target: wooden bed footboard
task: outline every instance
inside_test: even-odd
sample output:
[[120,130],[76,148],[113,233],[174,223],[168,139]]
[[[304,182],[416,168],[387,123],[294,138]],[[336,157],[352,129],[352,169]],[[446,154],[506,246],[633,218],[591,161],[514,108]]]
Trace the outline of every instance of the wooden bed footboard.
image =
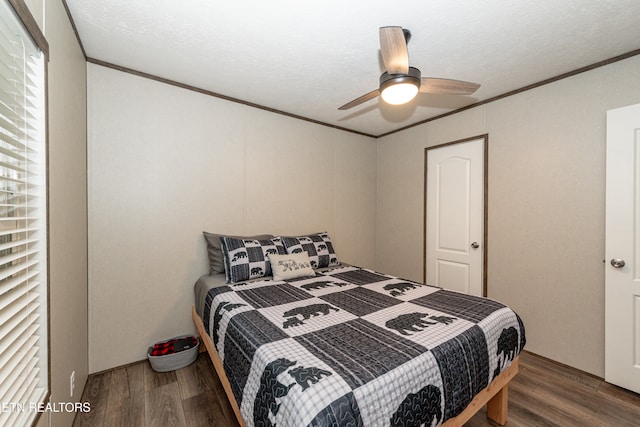
[[509,367],[495,378],[487,387],[477,394],[461,414],[454,418],[448,420],[441,426],[450,427],[462,426],[468,421],[486,404],[487,406],[487,417],[492,420],[501,425],[506,424],[508,413],[508,384],[518,372],[519,356],[514,359]]
[[[455,427],[462,426],[468,421],[486,404],[487,408],[487,417],[501,425],[507,423],[508,409],[508,383],[518,372],[519,357],[516,357],[512,364],[474,398],[461,414],[446,421],[442,426],[449,427]],[[245,427],[240,410],[223,367],[222,361],[218,355],[211,337],[205,330],[202,320],[193,305],[192,310],[192,317],[200,339],[207,351],[231,405],[240,426]]]

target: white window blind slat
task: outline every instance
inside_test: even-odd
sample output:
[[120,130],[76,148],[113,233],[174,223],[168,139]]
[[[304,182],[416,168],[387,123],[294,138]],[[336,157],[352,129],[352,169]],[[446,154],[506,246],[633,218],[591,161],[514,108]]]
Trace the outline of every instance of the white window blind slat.
[[[0,81],[1,88],[11,96],[5,99],[10,99],[12,98],[18,100],[21,107],[26,105],[23,99],[16,98],[16,95],[23,96],[30,96],[37,97],[37,92],[34,91],[35,88],[31,87],[33,81],[29,76],[24,74],[25,68],[14,63],[10,60],[7,61],[0,58],[0,70],[4,72]],[[4,49],[0,49],[0,55],[2,54]],[[32,102],[31,102],[32,106],[38,105]]]
[[28,283],[28,286],[24,285],[17,288],[12,292],[8,292],[0,296],[0,321],[5,322],[9,320],[14,315],[29,304],[37,300],[39,296],[37,292],[29,292],[38,287],[38,282]]
[[[33,266],[39,261],[36,259],[29,259],[30,256],[36,255],[40,250],[36,247],[36,248],[22,252],[12,253],[12,255],[0,258],[0,281],[10,277],[24,270],[28,270],[29,266]],[[25,262],[18,264],[12,264],[22,259],[27,258]],[[11,265],[9,267],[5,266]],[[1,267],[6,267],[5,269]]]
[[[4,147],[7,150],[17,149],[17,151],[24,152],[26,145],[24,145],[24,141],[29,139],[26,130],[33,132],[33,129],[25,125],[21,125],[18,129],[17,125],[19,125],[18,120],[12,118],[8,116],[0,116],[0,129],[4,130],[0,145]],[[26,157],[22,156],[22,158],[18,158],[18,160],[24,161]],[[24,121],[24,113],[22,119]]]
[[[17,63],[18,56],[14,50],[16,46],[8,45],[5,43],[0,43],[0,62],[4,70],[3,75],[3,80],[8,81],[22,81],[24,77],[22,76],[16,77],[16,72],[20,70],[21,65]],[[14,83],[12,86],[16,86]]]
[[[11,390],[4,396],[0,395],[0,402],[24,402],[25,397],[27,397],[35,381],[37,381],[37,375],[39,371],[36,367],[37,360],[32,360],[26,370],[28,374],[22,377],[16,382],[13,390]],[[28,408],[25,408],[26,411]]]
[[[24,356],[19,362],[8,374],[5,378],[4,382],[0,383],[0,396],[7,396],[2,398],[1,402],[16,402],[13,400],[9,400],[12,396],[25,394],[25,390],[20,390],[21,387],[30,382],[30,378],[34,376],[34,369],[37,369],[38,359],[33,357],[37,353],[37,348],[32,348],[23,352]],[[32,344],[27,340],[22,343],[25,346],[29,346]],[[37,326],[36,328],[29,332],[37,332]]]
[[[0,425],[7,425],[24,426],[30,424],[34,417],[32,412],[27,411],[14,413],[9,419],[8,423],[4,424],[0,423]],[[34,383],[30,386],[33,391],[29,394],[25,394],[22,401],[27,402],[43,402],[45,393],[42,389],[37,388],[37,378]]]
[[0,223],[3,222],[22,221],[28,221],[38,219],[34,217],[22,216],[17,216],[15,217],[0,217]]
[[[29,305],[20,310],[6,322],[0,326],[0,342],[9,341],[11,340],[11,334],[23,325],[26,328],[36,321],[39,315],[33,313],[37,308],[37,303],[32,305]],[[5,351],[9,347],[4,347],[1,351]]]
[[[10,203],[0,203],[0,212],[3,214],[10,215],[15,213],[19,210],[18,209],[22,207],[20,204]],[[0,176],[0,179],[7,179],[4,177]]]
[[19,416],[16,414],[8,411],[6,412],[0,413],[0,425],[4,426],[5,425],[17,425],[15,419]]
[[[14,102],[8,102],[7,97],[3,97],[4,101],[0,105],[0,115],[13,119],[22,120],[22,118],[16,111],[16,107],[20,106]],[[6,80],[6,77],[2,74],[7,72],[8,68],[0,61],[0,79]],[[0,82],[0,90],[4,88]],[[19,108],[23,110],[23,107]]]
[[[27,239],[19,241],[11,241],[10,243],[0,244],[0,253],[5,250],[14,249],[21,246],[30,244],[38,242],[38,239],[34,238],[32,239]],[[1,209],[3,205],[0,205],[0,209]],[[8,205],[11,206],[15,206],[13,205]],[[1,289],[1,285],[0,288]]]
[[[4,130],[4,132],[12,134],[16,142],[21,143],[16,138],[17,133],[21,133],[25,126],[22,122],[24,121],[24,104],[16,105],[11,104],[11,95],[10,91],[6,91],[3,101],[7,106],[8,109],[19,107],[19,111],[14,111],[13,114],[6,114],[0,115],[0,128]],[[24,95],[20,94],[18,95],[22,96]]]
[[[7,170],[3,168],[3,166],[0,161],[0,181],[4,181],[6,183],[13,183],[20,184],[24,182],[22,180],[11,177],[11,176],[15,171],[11,169]],[[5,201],[9,202],[13,202],[16,197],[15,193],[9,192],[10,197],[8,197]]]
[[[17,150],[13,147],[7,147],[0,143],[0,154],[4,154],[4,155],[16,160],[20,162],[24,162],[28,160],[24,155],[24,150],[21,152]],[[2,126],[4,121],[0,116],[0,129]]]
[[12,19],[13,12],[11,9],[9,14],[0,14],[0,33],[4,36],[9,44],[14,37],[15,39],[15,32],[13,31],[15,24]]
[[8,359],[6,363],[0,367],[0,383],[4,389],[4,387],[12,387],[12,386],[16,379],[25,374],[24,370],[27,368],[28,362],[37,355],[38,349],[36,345],[38,338],[37,336],[30,336],[23,339],[20,347],[16,349],[16,351],[12,357]]
[[[8,95],[5,98],[5,102],[10,99],[12,99],[8,96],[17,93],[17,80],[13,76],[13,69],[10,65],[5,63],[1,58],[0,60],[0,89]],[[3,55],[3,52],[0,46],[0,59]],[[13,104],[13,102],[8,102],[9,106]]]
[[[38,112],[37,97],[32,93],[29,99],[24,99],[24,93],[20,90],[19,86],[23,84],[14,79],[8,79],[0,74],[0,90],[7,94],[3,101],[8,109],[14,110],[14,114],[4,114],[4,116],[15,121],[16,123],[20,124],[20,128],[26,127],[34,129],[33,124],[29,124],[29,121],[38,120]],[[18,100],[22,102],[17,103],[13,100]],[[0,73],[3,71],[0,65]]]
[[39,95],[27,86],[24,86],[30,84],[29,79],[25,80],[25,76],[23,75],[16,74],[16,70],[9,64],[3,64],[0,60],[0,72],[5,71],[5,72],[0,79],[0,89],[8,95],[5,99],[4,102],[11,106],[17,101],[21,111],[26,107],[37,109],[37,96]]
[[[23,168],[17,165],[8,163],[0,160],[0,167],[1,167],[11,172],[21,172],[23,173],[27,171]],[[6,171],[5,174],[7,173]]]
[[32,359],[27,367],[26,371],[30,373],[21,379],[17,384],[17,389],[14,395],[11,397],[12,401],[16,401],[23,402],[28,395],[30,393],[35,381],[37,381],[37,377],[39,370],[36,365],[38,360]]
[[[23,28],[16,28],[16,22],[17,18],[12,8],[4,0],[3,9],[11,8],[9,11],[2,10],[3,14],[0,14],[0,37],[0,44],[6,53],[2,58],[7,61],[14,64],[20,70],[27,68],[27,64],[30,60],[29,58],[38,54],[38,48],[32,42],[29,35],[25,32]],[[23,24],[17,23],[21,26]]]
[[[38,120],[37,111],[37,104],[34,104],[38,99],[27,99],[24,92],[22,92],[18,86],[22,84],[13,79],[8,80],[5,76],[0,76],[0,90],[6,95],[2,101],[6,104],[6,107],[15,111],[14,114],[2,114],[12,122],[20,125],[18,131],[24,127],[34,129],[33,125],[29,125],[29,120]],[[0,73],[3,71],[0,68]]]
[[[11,69],[16,69],[16,63],[15,61],[16,57],[13,53],[13,47],[4,42],[5,43],[0,43],[0,62],[3,63],[6,68]],[[0,37],[4,37],[6,41],[9,37],[4,31],[0,31]]]
[[[39,375],[38,360],[35,356],[38,349],[35,347],[24,353],[24,356],[12,371],[12,375],[5,380],[3,387],[6,395],[13,394],[17,400],[9,401],[13,403],[22,403],[26,404],[25,413],[34,415],[33,411],[28,411],[28,403],[23,399],[37,390],[37,383],[29,379]],[[8,417],[9,420],[15,419],[16,420],[21,419],[17,411],[12,411],[19,417]],[[1,425],[12,425],[10,423]],[[15,424],[16,426],[25,424]],[[26,343],[27,346],[32,343]]]
[[[21,197],[25,199],[29,198],[33,199],[37,197],[33,193],[33,188],[28,188],[32,185],[24,182],[24,179],[18,178],[12,178],[12,180],[0,180],[0,201],[13,203],[16,199]],[[25,201],[21,202],[25,207],[29,207],[33,206]],[[7,173],[12,177],[16,175],[12,170]],[[26,175],[29,173],[25,172],[21,175]]]
[[35,227],[22,227],[22,228],[0,231],[0,237],[5,236],[11,235],[15,234],[28,233],[39,231],[39,229]]
[[[10,120],[16,123],[20,124],[21,127],[25,126],[25,117],[24,112],[26,111],[27,115],[27,119],[33,120],[38,118],[37,113],[38,113],[37,109],[29,108],[25,110],[24,106],[19,104],[9,102],[6,104],[0,102],[0,114]],[[0,79],[0,89],[2,88],[1,77]],[[2,68],[0,63],[0,73],[2,73]],[[16,111],[18,108],[20,112]]]
[[15,64],[9,62],[6,58],[8,53],[5,47],[0,42],[0,88],[6,88],[10,86],[8,82],[12,79],[9,76],[13,75],[15,70]]
[[[20,340],[36,331],[39,325],[35,324],[39,319],[39,316],[37,314],[32,316],[27,316],[8,333],[0,339],[0,343],[3,345],[2,350],[0,353],[0,360],[5,360],[5,358],[10,358],[12,353],[12,349],[16,348],[16,345]],[[2,385],[0,385],[0,390],[2,389]]]

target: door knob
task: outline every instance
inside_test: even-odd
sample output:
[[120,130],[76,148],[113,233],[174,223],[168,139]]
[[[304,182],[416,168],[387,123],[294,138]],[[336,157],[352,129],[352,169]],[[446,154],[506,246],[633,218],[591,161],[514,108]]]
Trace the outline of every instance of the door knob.
[[471,245],[472,248],[475,249],[479,248],[479,246],[478,242],[473,242]]
[[625,266],[625,261],[619,258],[613,258],[615,259],[611,259],[610,264],[615,268],[621,268]]

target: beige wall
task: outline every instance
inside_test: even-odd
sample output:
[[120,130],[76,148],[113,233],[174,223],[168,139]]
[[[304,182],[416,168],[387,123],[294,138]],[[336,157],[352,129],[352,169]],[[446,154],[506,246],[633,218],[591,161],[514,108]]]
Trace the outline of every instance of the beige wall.
[[[50,328],[51,402],[79,401],[88,375],[87,314],[87,272],[86,169],[86,70],[85,61],[61,2],[34,0],[26,2],[49,43],[50,59],[48,66],[49,140],[49,218],[50,274],[49,278],[50,308]],[[39,425],[68,426],[73,422],[74,413],[43,413]],[[76,385],[74,396],[70,397],[69,378],[74,369],[76,373]]]
[[380,270],[422,281],[423,257],[423,208],[424,148],[439,144],[485,133],[489,135],[488,230],[488,296],[509,304],[521,315],[527,328],[528,350],[599,376],[604,375],[604,289],[605,131],[607,110],[640,102],[640,56],[622,61],[385,137],[378,141],[377,242],[376,267]]
[[[604,283],[604,146],[605,110],[639,102],[640,60],[636,57],[398,133],[378,141],[299,121],[90,65],[90,217],[88,229],[91,235],[90,288],[91,372],[142,359],[147,343],[192,329],[188,315],[193,281],[208,268],[201,231],[297,233],[328,229],[343,260],[418,280],[422,278],[423,147],[484,133],[489,133],[489,295],[512,305],[522,316],[528,329],[529,350],[598,375],[603,375]],[[49,76],[51,271],[51,352],[53,401],[68,401],[68,377],[73,369],[78,374],[76,400],[87,377],[87,257],[85,109],[85,63],[60,2],[27,1],[51,45]],[[55,413],[52,425],[68,425],[70,416]],[[122,348],[106,344],[118,339]],[[136,302],[145,294],[146,303]]]
[[375,259],[375,222],[376,144],[373,139],[263,111],[95,65],[88,64],[89,132],[89,244],[90,373],[146,358],[146,347],[158,340],[194,331],[189,312],[193,303],[193,285],[198,278],[209,271],[203,232],[296,234],[328,230],[335,244],[338,256],[345,261],[373,268]]

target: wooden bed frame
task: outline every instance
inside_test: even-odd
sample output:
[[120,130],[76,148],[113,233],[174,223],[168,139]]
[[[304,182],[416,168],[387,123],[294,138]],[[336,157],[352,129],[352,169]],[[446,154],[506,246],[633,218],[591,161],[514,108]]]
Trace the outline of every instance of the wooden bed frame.
[[[461,414],[446,421],[442,426],[449,427],[457,427],[462,426],[470,419],[486,404],[487,408],[487,417],[501,425],[506,424],[508,413],[508,384],[518,372],[519,357],[516,357],[508,368],[495,378],[487,387],[477,394]],[[192,310],[192,317],[200,339],[207,351],[228,398],[240,426],[245,427],[239,408],[223,367],[222,361],[218,355],[211,337],[205,330],[203,322],[193,305]]]

